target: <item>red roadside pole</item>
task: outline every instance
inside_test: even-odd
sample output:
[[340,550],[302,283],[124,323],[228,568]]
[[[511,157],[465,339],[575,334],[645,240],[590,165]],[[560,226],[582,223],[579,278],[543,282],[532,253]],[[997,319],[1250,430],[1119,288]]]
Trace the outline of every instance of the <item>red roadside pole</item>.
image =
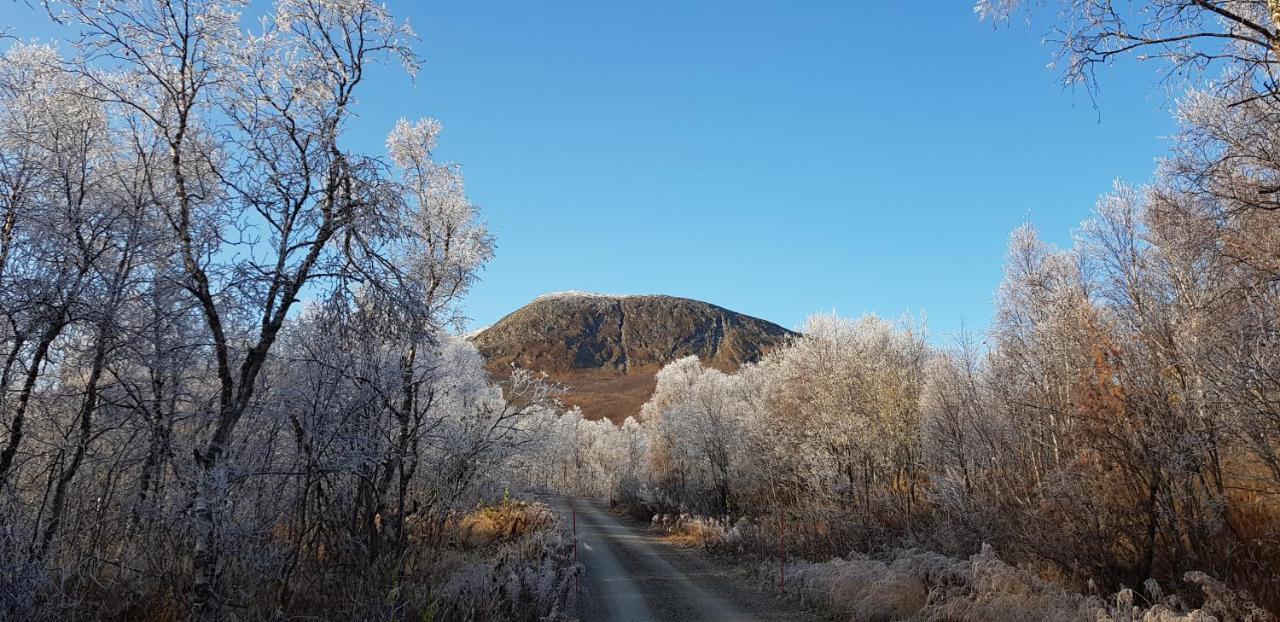
[[779,586],[780,592],[785,594],[785,565],[786,555],[785,532],[785,521],[781,512],[779,515],[779,546],[780,550],[779,573]]
[[[571,510],[572,516],[573,544],[575,565],[579,565],[579,558],[578,541],[576,529],[576,508]],[[581,571],[575,574],[575,587],[576,591],[580,592],[580,577]]]

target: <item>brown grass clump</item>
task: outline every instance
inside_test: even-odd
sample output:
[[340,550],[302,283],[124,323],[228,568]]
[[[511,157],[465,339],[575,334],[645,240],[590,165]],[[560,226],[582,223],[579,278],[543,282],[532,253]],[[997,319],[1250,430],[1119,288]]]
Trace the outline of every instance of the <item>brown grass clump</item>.
[[653,525],[665,532],[663,539],[678,546],[699,547],[707,550],[720,549],[725,545],[728,531],[725,521],[710,518],[685,515],[676,515],[660,514],[653,517]]
[[548,529],[555,525],[557,519],[546,505],[505,499],[500,504],[484,506],[462,517],[458,522],[458,539],[463,545],[474,548],[518,540],[532,533]]

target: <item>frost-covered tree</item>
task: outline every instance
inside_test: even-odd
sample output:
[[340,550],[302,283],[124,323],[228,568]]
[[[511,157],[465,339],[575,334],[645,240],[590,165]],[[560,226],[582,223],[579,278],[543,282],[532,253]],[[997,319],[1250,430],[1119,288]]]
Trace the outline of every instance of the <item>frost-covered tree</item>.
[[[491,237],[466,195],[459,168],[433,156],[441,125],[432,120],[390,122],[385,154],[352,151],[344,137],[368,71],[390,59],[413,71],[412,31],[378,3],[283,0],[263,7],[213,0],[98,2],[49,2],[49,11],[67,30],[66,57],[50,46],[14,44],[0,62],[0,492],[0,617],[67,619],[132,616],[137,608],[168,607],[182,615],[216,619],[319,611],[334,603],[335,584],[351,590],[340,615],[406,617],[444,602],[411,590],[388,600],[386,577],[408,577],[428,593],[448,581],[448,550],[463,514],[498,496],[559,416],[558,388],[525,371],[495,385],[473,347],[448,332],[461,324],[461,300],[494,250]],[[553,573],[567,570],[566,560],[550,539],[538,564]],[[355,581],[341,568],[371,569]],[[482,606],[499,608],[514,592]]]
[[[979,2],[976,10],[984,17],[1004,19],[1024,9],[1036,20],[1040,7],[1058,7],[1050,43],[1058,49],[1068,81],[1092,81],[1094,70],[1124,55],[1167,61],[1171,87],[1188,89],[1176,106],[1179,129],[1151,184],[1140,188],[1120,187],[1099,202],[1097,218],[1086,224],[1075,253],[1090,304],[1046,314],[1040,324],[1076,325],[1050,342],[1066,374],[1051,384],[1073,388],[1056,399],[1053,411],[1071,414],[1068,442],[1087,446],[1076,460],[1109,465],[1110,488],[1132,490],[1101,501],[1128,526],[1103,525],[1108,537],[1082,536],[1087,543],[1111,539],[1120,544],[1095,552],[1093,565],[1132,576],[1168,572],[1162,566],[1196,567],[1231,576],[1255,586],[1269,586],[1275,574],[1255,570],[1274,564],[1277,510],[1274,358],[1276,269],[1280,165],[1273,148],[1280,111],[1275,68],[1280,60],[1280,5],[1271,0],[1142,2],[1129,4],[1089,0],[1051,3]],[[1097,511],[1082,510],[1078,522],[1098,525]],[[1226,547],[1239,551],[1228,559],[1208,552]],[[992,371],[1002,387],[1009,376]],[[1046,404],[1023,397],[1032,409]]]
[[[375,159],[343,149],[339,139],[366,67],[389,55],[414,65],[406,41],[413,34],[377,4],[280,1],[257,31],[242,30],[236,6],[215,2],[130,2],[122,6],[72,1],[50,8],[80,31],[72,73],[93,87],[120,118],[117,126],[148,165],[150,198],[168,226],[183,287],[197,303],[204,320],[218,384],[216,408],[210,412],[204,445],[196,448],[192,510],[197,547],[193,561],[196,609],[217,612],[221,528],[219,514],[228,494],[228,473],[223,459],[234,441],[236,428],[252,404],[262,368],[302,291],[362,276],[387,241],[396,239],[396,211],[387,199],[392,190]],[[234,236],[233,230],[253,229],[251,236]]]
[[1039,20],[1041,12],[1054,14],[1047,39],[1067,84],[1096,85],[1096,70],[1126,56],[1166,62],[1167,78],[1212,84],[1215,89],[1244,101],[1259,98],[1274,98],[1280,91],[1275,72],[1280,60],[1280,5],[1273,0],[1145,0],[1133,3],[1110,0],[977,0],[974,11],[982,18],[1001,22],[1022,14]]
[[742,462],[749,406],[747,391],[741,376],[704,367],[696,357],[689,356],[668,364],[658,374],[654,395],[642,409],[641,416],[652,429],[651,449],[658,477],[675,490],[676,497],[701,510],[716,513],[734,511],[739,501],[739,486],[746,479]]

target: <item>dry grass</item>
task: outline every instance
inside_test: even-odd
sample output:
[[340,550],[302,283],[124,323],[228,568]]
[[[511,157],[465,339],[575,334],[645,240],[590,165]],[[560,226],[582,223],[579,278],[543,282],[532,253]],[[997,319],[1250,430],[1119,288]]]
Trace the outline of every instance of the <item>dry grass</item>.
[[1247,587],[1260,602],[1274,608],[1280,607],[1280,496],[1258,492],[1267,488],[1264,483],[1267,476],[1260,464],[1237,461],[1227,465],[1226,472],[1231,475],[1227,483],[1228,489],[1227,515],[1231,528],[1237,532],[1243,545],[1240,550],[1223,561],[1233,570],[1233,577],[1248,580]]
[[587,419],[607,419],[619,425],[628,417],[638,416],[642,405],[651,397],[655,389],[657,367],[635,368],[624,374],[608,370],[574,370],[550,374],[552,379],[565,385],[568,391],[561,399],[568,405],[580,407]]
[[724,548],[729,542],[730,528],[726,520],[685,515],[658,514],[653,517],[652,524],[665,532],[663,540],[680,546],[699,547],[709,550],[718,550]]
[[549,529],[557,523],[554,514],[545,504],[505,500],[499,504],[484,506],[462,517],[457,523],[457,540],[467,546],[473,548],[487,546],[497,543],[516,541],[536,532]]

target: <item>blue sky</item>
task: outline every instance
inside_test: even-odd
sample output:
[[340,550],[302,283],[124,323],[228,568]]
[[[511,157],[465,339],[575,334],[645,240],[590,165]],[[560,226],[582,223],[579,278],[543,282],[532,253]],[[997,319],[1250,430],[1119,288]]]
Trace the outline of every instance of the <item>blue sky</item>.
[[[415,2],[393,0],[388,4],[418,30],[424,69],[413,82],[390,67],[374,76],[363,94],[352,141],[377,153],[397,117],[433,116],[445,124],[438,156],[462,163],[470,192],[498,240],[497,255],[465,304],[475,326],[489,324],[542,292],[569,290],[687,295],[796,328],[811,313],[835,309],[843,315],[925,313],[936,342],[964,325],[980,330],[989,323],[1009,231],[1028,219],[1051,241],[1069,245],[1072,231],[1115,178],[1146,181],[1173,128],[1169,96],[1155,87],[1155,65],[1123,64],[1103,73],[1097,110],[1086,93],[1062,89],[1040,40],[1046,24],[999,26],[978,22],[969,3],[677,1]],[[53,32],[38,13],[11,2],[14,35],[47,37]]]

